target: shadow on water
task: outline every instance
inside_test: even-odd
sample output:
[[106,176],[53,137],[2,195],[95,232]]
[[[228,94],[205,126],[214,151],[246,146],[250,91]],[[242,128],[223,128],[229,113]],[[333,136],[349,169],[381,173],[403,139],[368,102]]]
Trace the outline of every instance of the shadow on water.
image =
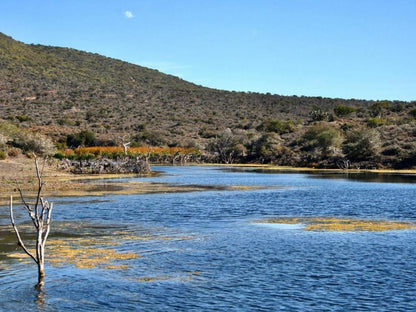
[[368,172],[362,173],[345,173],[340,173],[316,174],[310,174],[309,178],[330,179],[344,179],[352,181],[362,182],[383,183],[416,183],[416,175],[412,174],[400,174],[372,173]]
[[268,174],[303,174],[307,175],[307,178],[318,179],[340,179],[361,182],[386,183],[416,183],[416,174],[392,173],[363,172],[354,172],[338,171],[338,170],[323,172],[318,172],[314,170],[298,170],[294,171],[288,170],[278,170],[258,168],[220,168],[219,170],[231,172],[248,172]]

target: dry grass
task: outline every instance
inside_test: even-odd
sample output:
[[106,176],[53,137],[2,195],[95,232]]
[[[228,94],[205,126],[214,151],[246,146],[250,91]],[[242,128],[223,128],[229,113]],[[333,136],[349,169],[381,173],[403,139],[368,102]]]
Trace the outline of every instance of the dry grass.
[[347,219],[328,217],[291,217],[289,218],[281,218],[266,220],[256,221],[256,223],[266,223],[289,224],[303,224],[305,225],[304,229],[308,231],[338,231],[342,232],[347,231],[368,231],[375,232],[397,230],[403,230],[416,229],[416,223],[410,222],[379,220]]

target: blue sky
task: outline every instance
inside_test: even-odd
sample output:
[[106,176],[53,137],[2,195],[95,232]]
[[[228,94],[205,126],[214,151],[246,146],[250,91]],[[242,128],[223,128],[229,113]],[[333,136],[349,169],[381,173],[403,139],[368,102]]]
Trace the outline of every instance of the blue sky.
[[219,89],[271,93],[286,95],[298,95],[383,100],[416,100],[416,0],[410,0],[133,0],[30,0],[0,0],[0,31],[20,41],[31,43],[69,47],[100,54],[159,70],[198,84]]

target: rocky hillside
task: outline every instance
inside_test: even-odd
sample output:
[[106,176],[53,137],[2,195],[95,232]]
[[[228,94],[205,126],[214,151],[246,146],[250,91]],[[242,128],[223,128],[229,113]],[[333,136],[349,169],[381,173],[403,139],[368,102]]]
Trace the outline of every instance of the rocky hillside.
[[[283,96],[257,93],[231,92],[206,88],[157,71],[95,54],[66,48],[24,44],[0,33],[0,117],[19,126],[47,135],[62,147],[81,131],[93,134],[95,141],[90,143],[104,145],[115,144],[121,137],[128,138],[137,145],[174,146],[193,146],[212,153],[220,161],[241,160],[314,165],[327,162],[331,157],[345,157],[354,162],[372,160],[379,164],[401,166],[406,158],[406,167],[415,150],[415,102],[402,102],[349,100],[314,97]],[[376,141],[376,150],[370,155],[359,156],[348,153],[347,140],[352,130],[368,131]],[[232,145],[232,151],[220,151],[221,144]],[[318,138],[322,131],[332,138]],[[221,138],[228,142],[219,142]]]

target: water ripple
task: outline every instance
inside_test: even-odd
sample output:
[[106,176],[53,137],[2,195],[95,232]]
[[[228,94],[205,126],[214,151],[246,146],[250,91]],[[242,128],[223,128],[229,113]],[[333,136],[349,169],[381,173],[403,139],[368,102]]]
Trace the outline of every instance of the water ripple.
[[[54,209],[55,238],[85,237],[118,241],[120,245],[112,246],[119,252],[135,252],[142,257],[130,261],[126,270],[78,269],[68,264],[62,267],[47,266],[46,286],[42,294],[35,292],[36,273],[33,266],[2,256],[0,271],[0,311],[162,311],[416,311],[416,278],[413,271],[416,266],[416,231],[396,231],[381,233],[366,233],[307,232],[299,225],[254,225],[250,221],[279,216],[337,216],[382,219],[416,220],[413,200],[416,196],[416,184],[369,183],[339,179],[310,178],[304,174],[272,174],[225,172],[206,167],[164,168],[170,175],[150,179],[172,183],[198,184],[286,186],[285,188],[226,192],[212,191],[195,193],[113,196],[73,199],[61,199]],[[1,239],[0,246],[6,253],[6,247]],[[8,220],[0,220],[0,224],[6,224]],[[155,239],[137,239],[147,236]]]

